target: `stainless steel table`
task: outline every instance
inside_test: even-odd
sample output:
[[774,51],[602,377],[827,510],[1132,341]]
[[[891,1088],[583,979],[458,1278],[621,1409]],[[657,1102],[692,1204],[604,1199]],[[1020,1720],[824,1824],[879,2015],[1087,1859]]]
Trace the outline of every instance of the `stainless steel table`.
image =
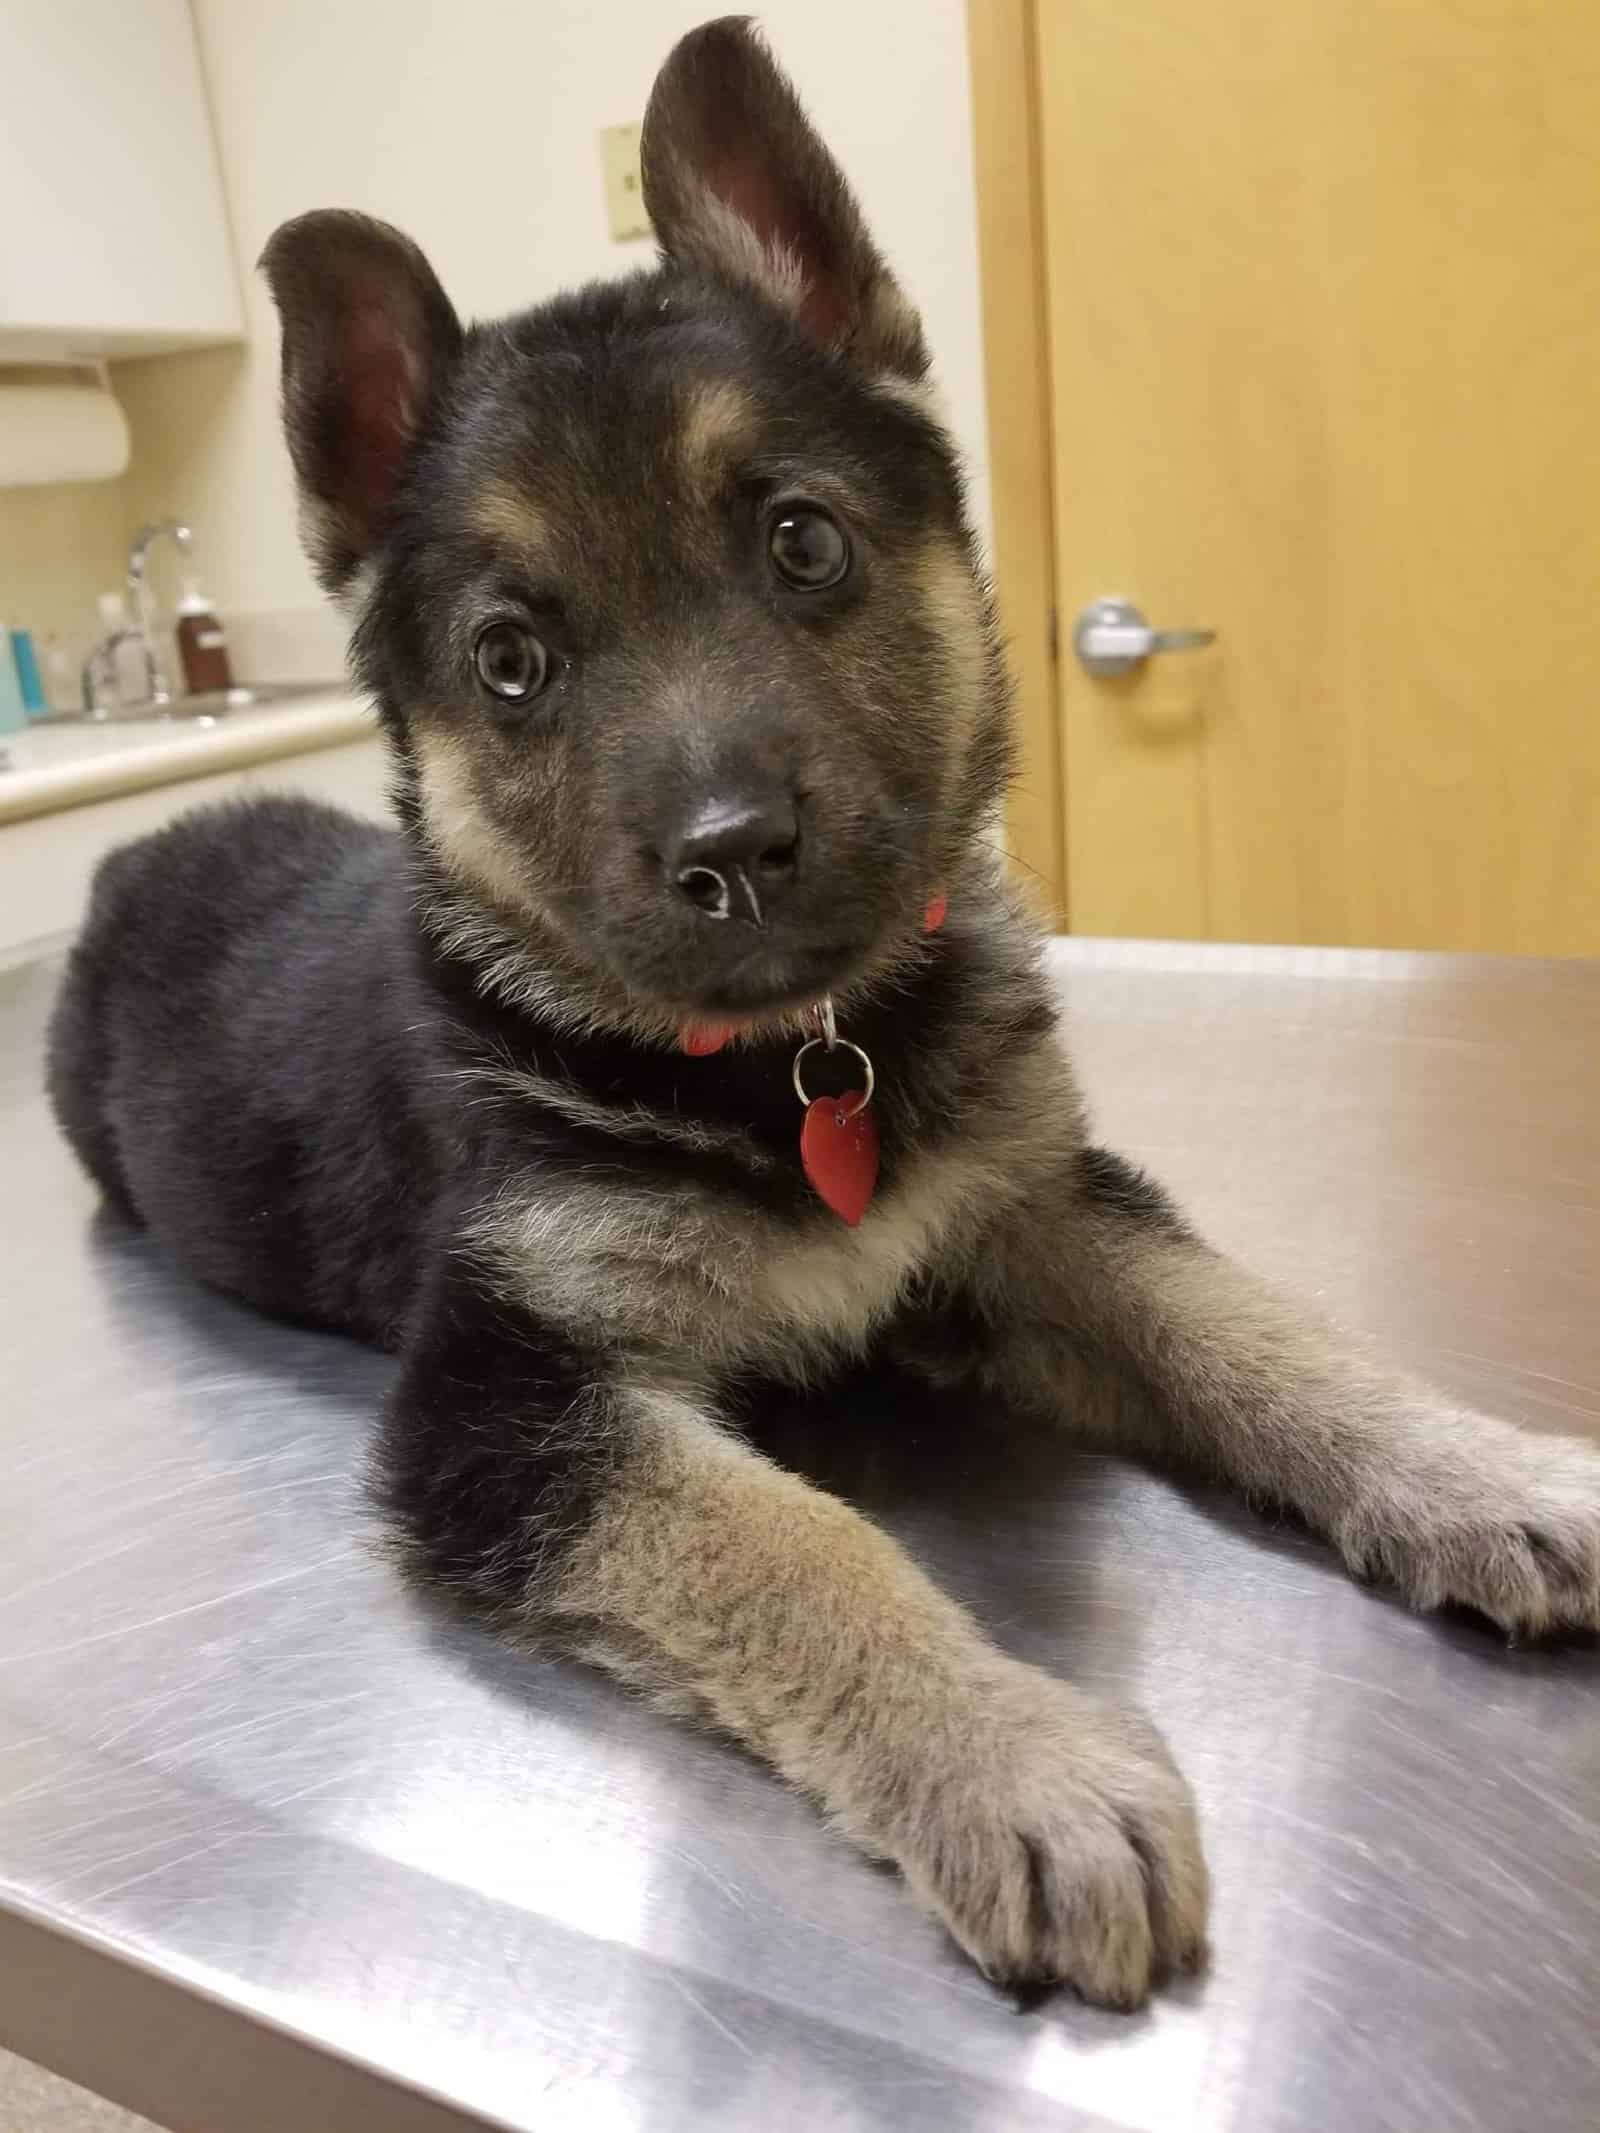
[[[347,1344],[270,1325],[175,1278],[142,1240],[102,1216],[56,1140],[39,1093],[39,1035],[58,969],[46,962],[0,976],[4,1229],[0,1671],[0,2040],[187,2133],[331,2133],[489,2124],[553,2132],[1120,2127],[1147,2133],[1593,2133],[1600,2124],[1600,1662],[1593,1647],[1511,1653],[1471,1621],[1422,1622],[1344,1580],[1316,1544],[1152,1476],[1088,1458],[992,1460],[989,1436],[953,1415],[889,1407],[884,1431],[792,1446],[891,1525],[1021,1653],[1151,1708],[1198,1786],[1218,1892],[1214,1974],[1129,2020],[1060,2000],[1023,2014],[989,1990],[900,1895],[739,1754],[659,1721],[576,1668],[518,1660],[408,1602],[374,1552],[358,1498],[361,1440],[389,1366]],[[1600,1432],[1600,969],[1570,965],[1070,944],[1059,957],[1081,1064],[1107,1136],[1167,1177],[1219,1241],[1371,1329],[1454,1392],[1542,1428]]]

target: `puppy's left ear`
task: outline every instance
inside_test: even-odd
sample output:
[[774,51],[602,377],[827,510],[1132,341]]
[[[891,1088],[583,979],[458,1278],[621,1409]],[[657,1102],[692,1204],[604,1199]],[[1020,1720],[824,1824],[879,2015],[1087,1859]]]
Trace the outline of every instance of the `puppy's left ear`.
[[747,18],[728,17],[691,32],[674,47],[657,78],[642,127],[641,160],[645,205],[667,257],[756,285],[784,306],[815,339],[868,371],[921,380],[929,363],[918,319],[872,243],[841,170],[808,122],[792,87]]
[[278,228],[260,260],[282,321],[282,413],[301,496],[302,538],[322,584],[335,596],[345,590],[381,534],[422,430],[456,362],[464,340],[459,322],[427,260],[412,240],[385,223],[355,213],[331,210],[307,213]]

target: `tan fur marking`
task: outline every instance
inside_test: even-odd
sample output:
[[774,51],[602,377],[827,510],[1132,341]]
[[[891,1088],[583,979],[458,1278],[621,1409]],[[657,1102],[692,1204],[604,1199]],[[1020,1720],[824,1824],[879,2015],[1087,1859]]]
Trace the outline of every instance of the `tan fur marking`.
[[890,1314],[916,1273],[942,1251],[955,1253],[973,1210],[1004,1190],[1002,1177],[979,1156],[954,1153],[923,1159],[900,1188],[871,1209],[859,1229],[850,1230],[822,1211],[801,1226],[752,1218],[731,1222],[720,1192],[680,1188],[669,1197],[613,1178],[602,1195],[582,1182],[558,1191],[550,1182],[490,1206],[468,1238],[508,1297],[598,1333],[619,1331],[651,1347],[681,1343],[713,1372],[758,1363],[798,1380],[842,1353],[858,1353]]
[[926,613],[943,646],[952,682],[951,702],[958,707],[961,719],[954,756],[958,760],[982,710],[988,682],[982,601],[966,556],[953,542],[942,538],[928,542],[917,561],[916,572]]
[[420,773],[418,782],[425,833],[437,856],[453,871],[503,911],[536,916],[514,856],[505,851],[478,804],[472,784],[470,751],[446,736],[423,731],[415,741]]
[[931,376],[916,380],[889,370],[872,377],[869,382],[873,391],[908,408],[946,431],[952,427],[952,418],[945,396],[936,381]]
[[465,1240],[500,1293],[544,1315],[553,1312],[598,1338],[625,1337],[654,1351],[678,1345],[711,1373],[757,1364],[799,1383],[844,1355],[858,1354],[884,1325],[918,1273],[936,1263],[953,1272],[965,1261],[983,1225],[1028,1195],[1039,1164],[1080,1127],[1075,1095],[1053,1044],[1044,1043],[1018,1066],[991,1103],[984,1131],[912,1160],[894,1187],[878,1196],[859,1228],[850,1230],[821,1209],[802,1223],[730,1209],[720,1188],[679,1186],[669,1194],[608,1173],[602,1188],[584,1179],[512,1186],[482,1210]]
[[919,1897],[985,1967],[1004,1975],[1058,1975],[1111,2004],[1136,2004],[1159,1966],[1191,1967],[1203,1955],[1206,1879],[1190,1797],[1152,1728],[1002,1655],[887,1536],[862,1516],[725,1435],[687,1398],[637,1383],[619,1391],[639,1445],[626,1486],[613,1492],[556,1581],[533,1594],[541,1623],[573,1618],[578,1648],[679,1714],[701,1714],[763,1755],[869,1852],[895,1860]]
[[521,491],[505,483],[488,483],[473,498],[468,517],[476,532],[520,555],[539,552],[547,543],[547,529],[541,513]]
[[723,380],[692,387],[687,394],[678,444],[684,476],[690,486],[701,491],[713,489],[754,428],[754,411],[746,394],[730,381]]
[[917,1272],[956,1247],[964,1215],[1005,1191],[1005,1182],[986,1150],[964,1148],[916,1161],[903,1181],[853,1230],[824,1218],[785,1249],[761,1254],[748,1290],[755,1325],[770,1326],[773,1347],[797,1341],[821,1357],[833,1351],[858,1351],[889,1316]]

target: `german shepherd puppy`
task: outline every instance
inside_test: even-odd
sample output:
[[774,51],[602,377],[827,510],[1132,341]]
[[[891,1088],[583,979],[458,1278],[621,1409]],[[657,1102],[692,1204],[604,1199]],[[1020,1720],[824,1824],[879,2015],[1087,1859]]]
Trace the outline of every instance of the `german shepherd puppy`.
[[465,331],[419,250],[393,229],[351,213],[309,213],[277,231],[263,261],[283,322],[284,414],[315,565],[356,616],[355,662],[393,749],[399,835],[305,802],[261,801],[196,815],[108,860],[53,1023],[50,1082],[61,1124],[95,1180],[201,1278],[284,1317],[354,1333],[402,1356],[376,1453],[382,1496],[415,1576],[520,1641],[558,1646],[742,1740],[905,1881],[992,1978],[1054,1983],[1119,2009],[1203,1958],[1208,1886],[1190,1793],[1151,1726],[1006,1656],[871,1523],[752,1450],[728,1420],[736,1382],[829,1390],[850,1362],[887,1347],[971,1388],[975,1429],[998,1402],[1067,1438],[1186,1461],[1298,1516],[1420,1608],[1465,1602],[1514,1632],[1600,1623],[1600,1453],[1482,1419],[1375,1368],[1205,1245],[1155,1183],[1090,1140],[1034,932],[1006,892],[992,830],[1008,770],[1007,679],[952,450],[927,399],[924,338],[835,165],[750,26],[727,19],[684,38],[654,85],[642,151],[658,266]]

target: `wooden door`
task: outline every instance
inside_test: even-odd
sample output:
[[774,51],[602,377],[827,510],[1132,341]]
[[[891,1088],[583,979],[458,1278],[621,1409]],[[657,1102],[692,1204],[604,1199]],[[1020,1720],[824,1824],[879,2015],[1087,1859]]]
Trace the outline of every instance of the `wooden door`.
[[[1565,953],[1600,952],[1600,4],[1579,0],[1023,0],[1047,389],[1054,578],[1056,755],[1030,766],[1059,777],[1066,920],[1075,932]],[[1071,654],[1072,618],[1100,595],[1131,597],[1158,624],[1214,627],[1215,649],[1158,658],[1125,681],[1092,681]]]

